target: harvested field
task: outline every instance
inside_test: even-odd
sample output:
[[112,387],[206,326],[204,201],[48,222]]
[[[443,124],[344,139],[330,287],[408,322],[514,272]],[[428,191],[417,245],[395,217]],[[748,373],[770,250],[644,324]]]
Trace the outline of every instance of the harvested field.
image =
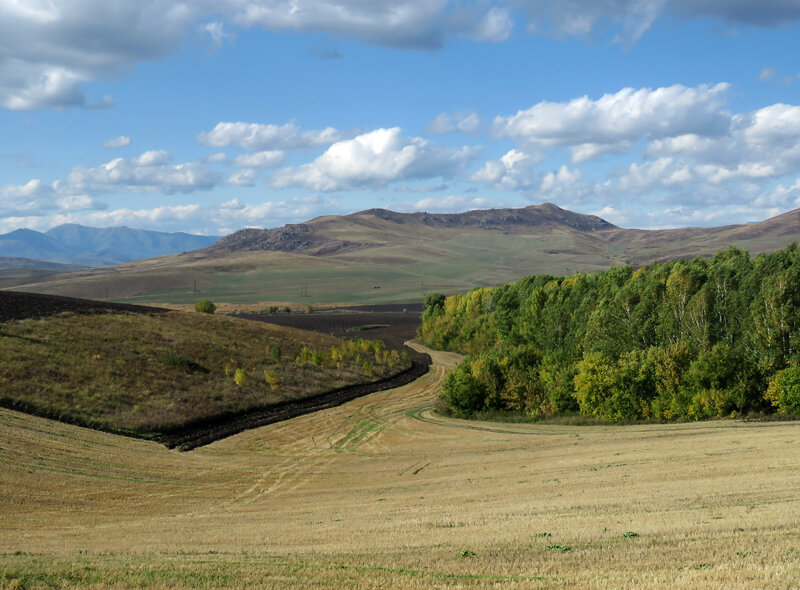
[[0,409],[0,587],[220,587],[377,588],[492,587],[515,588],[793,588],[800,575],[800,537],[797,532],[800,461],[797,423],[747,423],[734,421],[682,424],[588,427],[470,422],[441,418],[430,411],[444,375],[460,358],[450,353],[432,352],[433,371],[410,385],[361,397],[343,405],[242,433],[188,453],[171,452],[156,443],[119,437]]

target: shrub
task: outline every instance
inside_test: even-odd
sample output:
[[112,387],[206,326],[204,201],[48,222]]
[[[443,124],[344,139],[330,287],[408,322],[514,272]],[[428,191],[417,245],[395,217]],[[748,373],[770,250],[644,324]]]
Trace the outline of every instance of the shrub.
[[245,369],[237,368],[234,374],[234,381],[238,387],[243,387],[249,384],[249,375]]
[[273,359],[276,363],[280,362],[282,356],[282,352],[281,348],[279,344],[274,344],[271,348],[271,355]]
[[774,377],[770,380],[765,396],[768,401],[782,412],[795,415],[800,414],[800,366],[795,365],[776,373]]
[[484,409],[486,396],[480,382],[471,374],[469,362],[464,362],[449,374],[443,385],[441,398],[457,411],[463,413],[470,414],[476,411]]
[[275,391],[279,385],[279,382],[275,374],[267,369],[264,369],[263,373],[265,380],[270,387],[271,391]]
[[212,301],[207,299],[203,299],[196,302],[194,306],[196,312],[214,314],[216,310],[216,305]]

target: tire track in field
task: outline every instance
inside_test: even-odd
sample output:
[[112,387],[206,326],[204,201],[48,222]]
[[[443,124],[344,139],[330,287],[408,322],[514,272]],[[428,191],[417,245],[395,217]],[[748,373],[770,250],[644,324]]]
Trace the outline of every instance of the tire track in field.
[[[335,468],[343,454],[357,453],[384,454],[393,452],[396,442],[385,440],[384,434],[420,407],[431,407],[447,374],[460,358],[455,354],[430,351],[434,360],[429,372],[413,382],[394,389],[381,391],[349,401],[344,404],[264,427],[244,432],[219,443],[230,450],[271,451],[279,454],[266,456],[271,462],[255,472],[250,484],[228,500],[209,508],[211,512],[235,510],[237,506],[244,506],[256,503],[270,497],[279,497],[311,483],[316,478]],[[421,471],[429,465],[424,461],[411,467],[413,471]],[[423,347],[408,343],[421,352],[430,352]]]

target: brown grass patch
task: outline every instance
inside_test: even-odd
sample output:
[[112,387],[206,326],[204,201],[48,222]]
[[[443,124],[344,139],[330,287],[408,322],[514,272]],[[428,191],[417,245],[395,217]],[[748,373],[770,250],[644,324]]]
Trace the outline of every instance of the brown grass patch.
[[406,367],[371,355],[365,368],[364,360],[350,359],[324,366],[310,362],[294,362],[304,349],[327,351],[342,344],[340,340],[324,335],[223,317],[170,312],[149,314],[101,313],[86,315],[64,314],[43,319],[13,322],[0,326],[0,404],[26,409],[40,414],[95,427],[141,433],[163,432],[210,417],[242,412],[287,400],[303,398],[350,384],[370,382]]

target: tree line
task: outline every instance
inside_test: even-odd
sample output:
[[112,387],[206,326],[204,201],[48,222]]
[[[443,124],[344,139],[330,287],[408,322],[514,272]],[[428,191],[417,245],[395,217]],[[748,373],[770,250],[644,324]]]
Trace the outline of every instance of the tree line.
[[699,419],[774,412],[800,415],[800,249],[794,244],[777,252],[750,257],[747,252],[730,246],[709,259],[677,260],[640,268],[618,267],[595,274],[579,273],[564,277],[536,275],[502,287],[474,289],[466,294],[447,297],[437,294],[426,295],[420,337],[431,348],[458,351],[469,355],[445,381],[442,397],[457,414],[467,415],[481,411],[504,410],[522,412],[533,418],[576,413],[611,421]]

